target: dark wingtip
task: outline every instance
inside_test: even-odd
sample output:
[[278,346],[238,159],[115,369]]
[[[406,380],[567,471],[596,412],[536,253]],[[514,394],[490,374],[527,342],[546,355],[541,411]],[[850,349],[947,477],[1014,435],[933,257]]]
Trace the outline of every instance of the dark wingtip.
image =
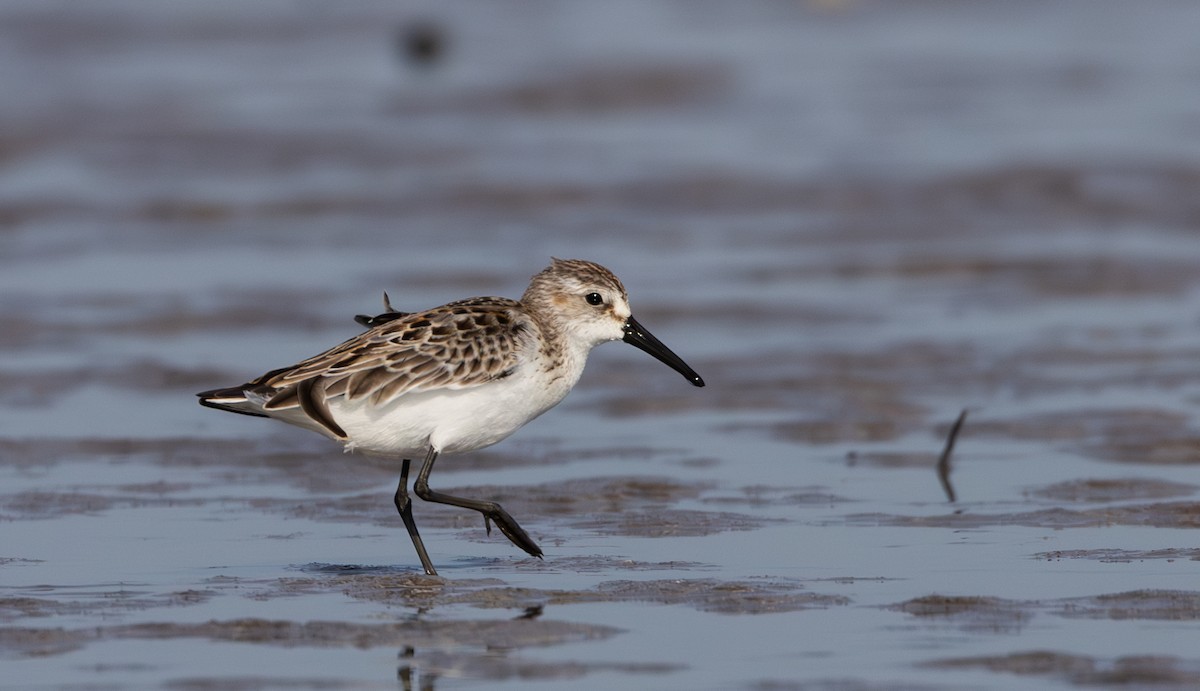
[[203,392],[196,395],[201,399],[197,402],[202,406],[233,413],[256,417],[261,417],[265,418],[270,416],[258,412],[236,408],[231,406],[213,401],[210,397],[211,394],[219,393],[223,390],[213,390],[215,391]]
[[206,399],[221,398],[229,398],[243,394],[243,387],[226,387],[205,391],[195,394],[198,398],[203,399],[199,402],[203,405],[213,405]]

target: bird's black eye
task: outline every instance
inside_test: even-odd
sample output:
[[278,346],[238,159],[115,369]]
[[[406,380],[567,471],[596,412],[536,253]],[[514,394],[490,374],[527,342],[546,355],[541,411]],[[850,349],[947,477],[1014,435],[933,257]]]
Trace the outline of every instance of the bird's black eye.
[[586,295],[585,298],[588,304],[595,306],[601,305],[604,301],[602,296],[599,293],[593,292]]

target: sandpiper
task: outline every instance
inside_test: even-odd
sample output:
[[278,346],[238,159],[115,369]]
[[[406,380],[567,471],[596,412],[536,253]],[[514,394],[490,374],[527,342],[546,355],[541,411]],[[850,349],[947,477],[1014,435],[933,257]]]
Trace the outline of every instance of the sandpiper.
[[290,367],[273,370],[243,385],[198,393],[202,405],[236,413],[273,418],[315,431],[344,444],[346,449],[401,458],[401,473],[394,500],[426,574],[437,575],[413,519],[407,487],[411,458],[424,456],[412,488],[424,500],[480,511],[489,534],[493,520],[503,534],[530,555],[542,558],[542,550],[498,503],[443,494],[430,488],[428,478],[439,455],[467,452],[496,444],[561,401],[578,381],[590,350],[601,343],[620,339],[643,350],[684,375],[695,387],[705,386],[700,376],[633,318],[624,286],[612,272],[591,261],[553,259],[551,265],[534,276],[520,301],[497,297],[469,298],[415,313],[396,312],[385,297],[386,314],[357,318],[369,329],[341,344]]

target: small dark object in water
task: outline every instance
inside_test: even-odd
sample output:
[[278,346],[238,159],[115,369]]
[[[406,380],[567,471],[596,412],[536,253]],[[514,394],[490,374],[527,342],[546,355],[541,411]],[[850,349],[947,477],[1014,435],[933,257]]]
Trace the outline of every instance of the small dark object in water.
[[428,66],[437,62],[442,58],[446,48],[446,38],[444,30],[438,25],[430,22],[416,22],[401,28],[397,39],[397,50],[401,57],[410,64],[420,66]]
[[965,420],[968,411],[964,408],[950,430],[944,448],[937,465],[938,477],[950,503],[955,503],[956,495],[950,480],[951,467],[950,462],[953,449],[958,435]]

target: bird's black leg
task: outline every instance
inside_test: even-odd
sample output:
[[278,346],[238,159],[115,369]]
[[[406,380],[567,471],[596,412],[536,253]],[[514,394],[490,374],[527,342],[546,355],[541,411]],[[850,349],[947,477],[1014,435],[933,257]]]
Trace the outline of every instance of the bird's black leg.
[[395,505],[408,531],[423,567],[426,575],[438,575],[428,555],[413,518],[410,498],[407,491],[407,482],[411,459],[403,459],[401,473],[397,489],[394,498]]
[[514,544],[533,556],[542,558],[543,554],[540,548],[508,513],[498,503],[457,497],[445,494],[432,490],[428,484],[428,479],[438,455],[437,450],[431,446],[414,483],[413,490],[423,500],[465,508],[480,512],[485,517],[485,525],[490,535],[490,525],[488,521],[494,521],[502,533]]

